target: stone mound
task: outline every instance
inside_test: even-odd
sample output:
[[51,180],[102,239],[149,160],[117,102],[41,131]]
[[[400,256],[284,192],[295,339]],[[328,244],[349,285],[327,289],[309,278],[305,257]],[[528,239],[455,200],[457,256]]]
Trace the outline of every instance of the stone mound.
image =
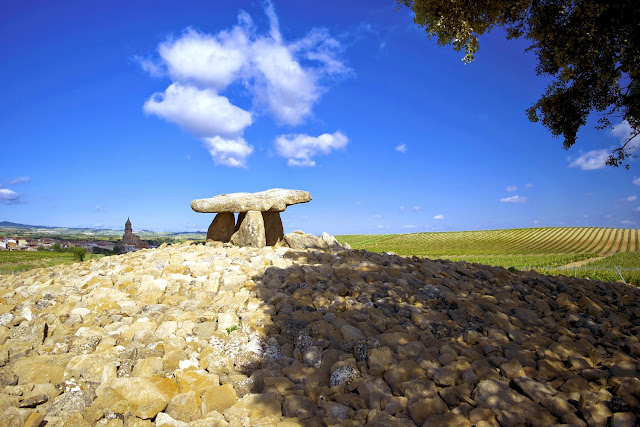
[[327,236],[327,249],[255,248],[218,243],[174,245],[86,262],[0,277],[0,425],[49,426],[256,426],[398,426],[635,425],[640,408],[639,358],[640,307],[638,289],[620,284],[541,275],[533,272],[510,272],[501,268],[339,249]]

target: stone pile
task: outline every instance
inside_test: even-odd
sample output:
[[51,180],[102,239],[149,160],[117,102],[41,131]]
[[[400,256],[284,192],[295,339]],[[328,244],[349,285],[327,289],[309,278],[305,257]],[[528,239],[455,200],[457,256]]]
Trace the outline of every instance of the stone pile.
[[340,249],[251,248],[213,242],[205,244],[182,244],[0,277],[0,425],[7,426],[322,426],[511,426],[524,425],[631,426],[637,424],[640,407],[639,355],[640,295],[636,287],[467,264]]
[[[237,246],[263,247],[276,245],[284,239],[283,227],[280,215],[290,205],[309,202],[312,198],[308,192],[299,190],[273,189],[256,193],[237,193],[221,195],[206,199],[196,199],[191,202],[192,209],[197,212],[217,213],[207,231],[207,239],[225,243],[230,242]],[[236,223],[234,213],[238,213],[238,219]]]

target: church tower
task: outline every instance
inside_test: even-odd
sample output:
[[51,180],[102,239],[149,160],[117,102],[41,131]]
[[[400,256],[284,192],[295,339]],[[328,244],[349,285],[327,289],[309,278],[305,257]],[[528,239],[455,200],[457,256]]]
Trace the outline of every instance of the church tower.
[[141,241],[140,237],[132,233],[132,225],[130,219],[128,218],[125,224],[125,228],[122,240],[120,241],[124,246],[123,248],[126,253],[130,251],[148,247],[148,242],[144,241]]

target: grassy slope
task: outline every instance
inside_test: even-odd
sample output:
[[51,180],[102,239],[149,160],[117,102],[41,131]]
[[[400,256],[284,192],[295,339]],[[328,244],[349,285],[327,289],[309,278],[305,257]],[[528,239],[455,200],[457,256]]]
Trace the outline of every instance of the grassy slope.
[[[9,251],[0,251],[0,274],[24,271],[35,268],[48,267],[60,264],[71,264],[75,262],[73,254],[68,252],[43,252]],[[96,259],[102,257],[102,255],[87,254],[86,259]]]

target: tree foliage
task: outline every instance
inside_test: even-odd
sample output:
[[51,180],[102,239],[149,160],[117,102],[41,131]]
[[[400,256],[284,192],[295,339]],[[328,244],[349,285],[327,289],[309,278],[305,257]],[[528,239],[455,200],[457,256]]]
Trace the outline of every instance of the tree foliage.
[[82,262],[86,256],[87,254],[87,249],[86,249],[82,247],[75,247],[71,248],[71,250],[75,259]]
[[555,79],[538,101],[526,111],[531,122],[540,122],[556,137],[564,137],[563,148],[568,149],[576,143],[578,130],[586,124],[589,115],[593,112],[599,115],[599,128],[605,128],[626,120],[632,130],[631,135],[609,157],[607,164],[618,166],[631,156],[634,148],[630,143],[640,132],[640,29],[638,22],[640,14],[640,2],[633,0],[604,2],[592,0],[395,0],[401,5],[411,8],[415,14],[414,22],[424,29],[429,38],[436,37],[439,45],[452,45],[455,51],[465,50],[464,62],[471,62],[479,48],[478,37],[496,27],[506,29],[508,39],[523,37],[531,43],[527,50],[534,52],[538,59],[537,74],[551,76]]

